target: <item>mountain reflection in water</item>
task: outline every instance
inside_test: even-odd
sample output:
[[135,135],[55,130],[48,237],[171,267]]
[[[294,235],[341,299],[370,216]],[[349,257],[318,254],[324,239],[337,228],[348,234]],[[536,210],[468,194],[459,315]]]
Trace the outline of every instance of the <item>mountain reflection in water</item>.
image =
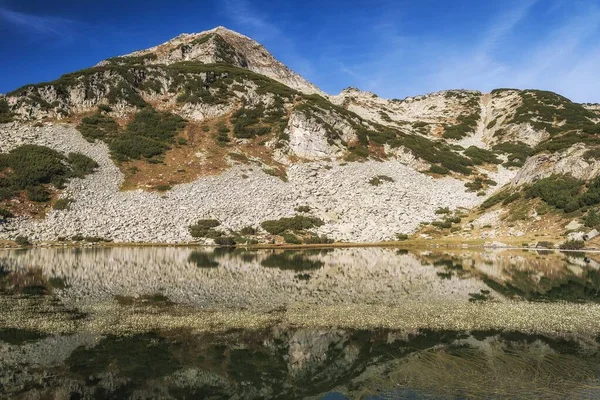
[[[102,398],[230,399],[301,398],[596,398],[600,396],[599,266],[594,255],[508,251],[479,251],[405,250],[378,248],[329,249],[298,251],[143,247],[128,248],[0,250],[0,397],[93,399]],[[488,312],[492,315],[488,329],[482,329],[471,319],[484,319]],[[444,321],[444,315],[456,311],[450,322]],[[508,313],[506,320],[496,317]]]

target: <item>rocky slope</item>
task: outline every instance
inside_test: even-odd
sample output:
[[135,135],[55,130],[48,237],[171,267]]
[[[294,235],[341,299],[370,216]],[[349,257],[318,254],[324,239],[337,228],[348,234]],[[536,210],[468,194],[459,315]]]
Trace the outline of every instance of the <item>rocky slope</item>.
[[[0,239],[13,239],[23,235],[36,242],[75,237],[101,238],[122,242],[178,242],[198,240],[210,243],[218,237],[235,237],[237,242],[326,240],[371,242],[391,239],[420,230],[425,222],[435,222],[427,228],[440,234],[473,237],[469,222],[498,219],[504,227],[516,223],[505,218],[519,214],[519,230],[529,230],[528,218],[540,215],[540,206],[547,206],[558,231],[574,217],[586,218],[598,203],[589,192],[600,171],[600,110],[597,104],[580,105],[554,93],[532,90],[500,89],[487,93],[457,89],[404,99],[386,99],[350,87],[335,97],[327,95],[272,57],[264,47],[247,37],[220,27],[196,34],[183,34],[159,46],[106,60],[89,69],[68,74],[52,82],[29,85],[0,97],[0,162],[0,183],[9,189],[0,192]],[[89,157],[98,164],[90,175],[68,174],[56,185],[51,160],[36,170],[15,162],[24,143],[51,148],[66,156],[71,153]],[[555,176],[565,174],[577,180],[575,194],[582,199],[574,210],[561,208],[545,191],[527,191],[537,181],[544,189]],[[218,229],[208,228],[193,237],[188,227],[198,220],[218,220]],[[264,221],[297,216],[296,220],[279,222],[299,225],[265,229]]]

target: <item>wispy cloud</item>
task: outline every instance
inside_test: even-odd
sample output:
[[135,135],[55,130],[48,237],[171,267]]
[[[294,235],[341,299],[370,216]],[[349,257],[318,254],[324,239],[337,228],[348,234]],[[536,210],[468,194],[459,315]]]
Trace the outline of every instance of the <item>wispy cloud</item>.
[[246,32],[255,39],[268,46],[269,50],[275,52],[280,57],[280,61],[287,63],[289,67],[310,80],[313,75],[315,70],[312,62],[306,56],[302,55],[298,52],[294,43],[282,30],[279,26],[272,22],[268,15],[259,11],[250,0],[225,0],[220,3],[226,16],[237,26],[243,31]]
[[[369,45],[361,47],[362,57],[346,57],[342,52],[329,61],[347,80],[346,86],[350,85],[373,91],[385,97],[401,97],[448,89],[474,89],[485,91],[500,87],[538,88],[556,91],[576,101],[600,102],[600,82],[597,77],[600,66],[600,6],[586,2],[566,2],[559,0],[542,4],[541,0],[528,0],[500,6],[504,11],[482,15],[478,23],[466,30],[468,37],[446,36],[425,30],[419,31],[404,28],[401,24],[389,24],[386,17],[381,18],[387,24],[381,25],[374,21],[378,34],[369,36]],[[549,10],[546,6],[555,5]]]
[[500,44],[503,39],[512,33],[517,26],[526,18],[531,9],[540,0],[528,0],[520,3],[510,9],[496,21],[494,21],[490,29],[486,32],[483,40],[479,48],[479,52],[485,54],[493,50],[496,46]]
[[259,13],[248,0],[224,0],[222,3],[226,14],[234,23],[252,31],[257,38],[262,38],[282,35],[281,34],[281,30],[272,23],[268,21],[268,17]]
[[74,34],[74,28],[77,22],[66,18],[50,16],[43,16],[24,13],[14,11],[0,7],[0,19],[9,25],[23,33],[49,36],[53,36],[64,39],[71,38]]

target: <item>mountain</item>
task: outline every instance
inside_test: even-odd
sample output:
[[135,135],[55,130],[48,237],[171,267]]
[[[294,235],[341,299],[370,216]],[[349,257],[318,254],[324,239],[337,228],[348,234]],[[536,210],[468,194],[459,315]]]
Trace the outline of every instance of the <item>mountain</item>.
[[64,75],[55,81],[28,85],[0,97],[0,238],[39,241],[73,240],[133,242],[159,242],[254,243],[258,242],[317,243],[336,241],[371,242],[418,237],[442,237],[454,240],[500,240],[516,242],[564,241],[564,233],[577,240],[600,223],[595,207],[600,203],[600,105],[575,103],[555,93],[538,90],[497,89],[489,93],[467,90],[453,90],[402,99],[384,99],[352,87],[330,96],[275,59],[263,46],[245,36],[222,27],[195,34],[184,34],[155,47],[106,60],[91,68]]
[[[264,75],[294,89],[308,94],[313,93],[324,94],[321,90],[277,60],[260,44],[248,37],[220,26],[211,30],[192,34],[183,34],[167,42],[152,48],[132,53],[121,57],[126,59],[140,57],[146,65],[159,64],[168,65],[184,61],[208,64],[222,63],[241,68],[247,69],[253,72]],[[118,57],[111,62],[120,62]],[[99,63],[99,65],[106,65],[107,61]]]

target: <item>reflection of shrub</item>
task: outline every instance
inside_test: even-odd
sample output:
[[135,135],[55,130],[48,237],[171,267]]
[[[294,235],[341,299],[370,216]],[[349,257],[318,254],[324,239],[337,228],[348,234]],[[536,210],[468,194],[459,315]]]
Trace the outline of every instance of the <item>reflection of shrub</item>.
[[197,266],[201,268],[211,268],[218,267],[220,264],[207,254],[205,252],[197,251],[193,251],[190,255],[188,259],[189,262],[193,263]]
[[270,255],[260,263],[265,267],[293,270],[298,271],[318,269],[324,265],[323,262],[316,260],[312,260],[305,255],[305,252],[287,250],[280,253],[274,253]]

